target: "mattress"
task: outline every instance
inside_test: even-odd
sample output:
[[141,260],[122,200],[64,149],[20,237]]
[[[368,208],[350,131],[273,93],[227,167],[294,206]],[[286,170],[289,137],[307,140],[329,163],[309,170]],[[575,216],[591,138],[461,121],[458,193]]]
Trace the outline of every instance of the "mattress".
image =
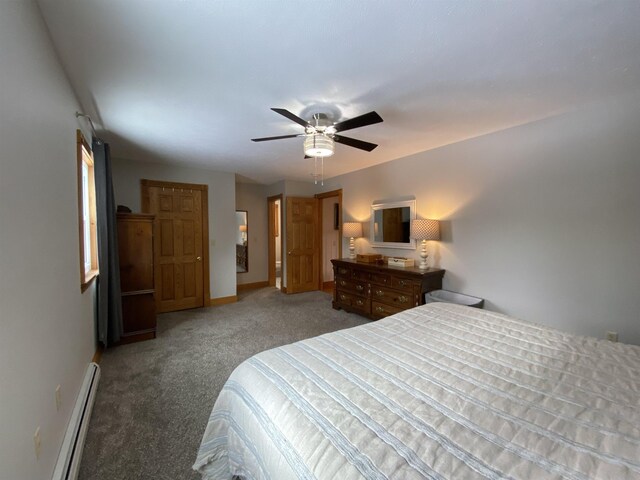
[[431,303],[355,328],[335,332],[260,353],[241,364],[228,379],[213,408],[194,467],[206,479],[229,479],[235,476],[251,479],[462,479],[485,478],[532,479],[640,479],[640,347],[575,336],[492,312],[444,303]]

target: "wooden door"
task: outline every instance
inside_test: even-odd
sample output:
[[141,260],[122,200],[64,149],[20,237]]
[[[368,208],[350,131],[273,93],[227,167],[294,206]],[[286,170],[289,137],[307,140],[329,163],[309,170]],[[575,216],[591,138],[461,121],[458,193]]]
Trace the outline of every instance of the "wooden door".
[[154,262],[156,301],[158,312],[166,312],[206,306],[205,298],[205,270],[203,266],[205,258],[206,244],[203,240],[203,232],[206,224],[205,209],[206,186],[198,185],[152,182],[142,180],[143,211],[155,214],[154,229]]
[[287,281],[287,293],[297,293],[318,290],[319,266],[318,223],[318,198],[286,197],[286,245],[287,255],[286,259]]

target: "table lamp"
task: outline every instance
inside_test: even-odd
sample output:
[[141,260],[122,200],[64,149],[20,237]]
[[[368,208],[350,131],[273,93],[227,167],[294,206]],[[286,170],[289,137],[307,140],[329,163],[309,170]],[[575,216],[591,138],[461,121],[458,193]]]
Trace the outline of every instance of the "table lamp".
[[349,248],[350,253],[349,256],[350,259],[356,259],[355,248],[355,239],[363,236],[362,224],[359,222],[347,222],[343,224],[343,237],[350,239]]
[[427,240],[440,240],[440,228],[438,220],[426,219],[415,219],[411,221],[410,232],[410,237],[417,240],[421,240],[421,252],[420,250],[421,261],[419,267],[422,271],[428,269],[427,260]]

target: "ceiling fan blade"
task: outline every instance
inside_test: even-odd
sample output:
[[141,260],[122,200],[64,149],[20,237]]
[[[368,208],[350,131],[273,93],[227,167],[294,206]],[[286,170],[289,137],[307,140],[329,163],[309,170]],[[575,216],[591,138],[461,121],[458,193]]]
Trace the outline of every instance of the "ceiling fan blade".
[[299,124],[304,127],[310,126],[309,122],[306,121],[285,109],[277,108],[271,108],[274,112],[278,113],[295,122]]
[[352,147],[367,151],[369,152],[375,149],[379,145],[355,139],[349,137],[345,137],[340,135],[334,135],[333,137],[334,141]]
[[304,134],[292,134],[290,135],[284,135],[280,136],[266,137],[251,139],[251,141],[256,142],[275,140],[288,138],[292,138],[302,136],[304,136]]
[[338,132],[357,128],[383,122],[383,119],[374,111],[364,114],[338,123],[334,125],[335,131]]

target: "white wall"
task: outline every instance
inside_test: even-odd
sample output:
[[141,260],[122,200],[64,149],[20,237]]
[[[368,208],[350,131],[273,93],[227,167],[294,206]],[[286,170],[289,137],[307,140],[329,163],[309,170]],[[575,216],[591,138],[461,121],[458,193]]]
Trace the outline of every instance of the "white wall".
[[[573,332],[602,338],[606,330],[618,331],[621,341],[640,344],[640,176],[640,97],[615,100],[574,112],[418,154],[325,181],[325,191],[343,187],[344,221],[368,221],[373,200],[416,195],[418,217],[443,219],[443,240],[429,243],[433,255],[428,260],[446,269],[443,287],[485,298],[487,308]],[[372,249],[365,238],[357,241],[357,250],[418,257],[418,251]]]
[[236,210],[247,210],[248,214],[248,259],[249,271],[245,273],[237,273],[237,284],[244,284],[267,281],[268,277],[268,239],[267,226],[268,222],[267,207],[267,200],[263,185],[256,184],[238,183],[236,186]]
[[203,184],[208,185],[209,232],[210,299],[236,295],[235,236],[235,174],[199,169],[113,158],[113,180],[116,203],[126,205],[135,212],[139,212],[141,207],[140,179]]
[[[73,113],[80,108],[54,53],[39,13],[32,1],[0,1],[0,200],[0,375],[0,479],[50,479],[61,443],[83,376],[95,350],[94,313],[94,287],[81,294],[80,283],[76,149],[76,130],[79,126]],[[40,459],[35,459],[33,435],[39,425],[42,439]],[[59,383],[62,391],[62,409],[56,411],[54,390]]]

